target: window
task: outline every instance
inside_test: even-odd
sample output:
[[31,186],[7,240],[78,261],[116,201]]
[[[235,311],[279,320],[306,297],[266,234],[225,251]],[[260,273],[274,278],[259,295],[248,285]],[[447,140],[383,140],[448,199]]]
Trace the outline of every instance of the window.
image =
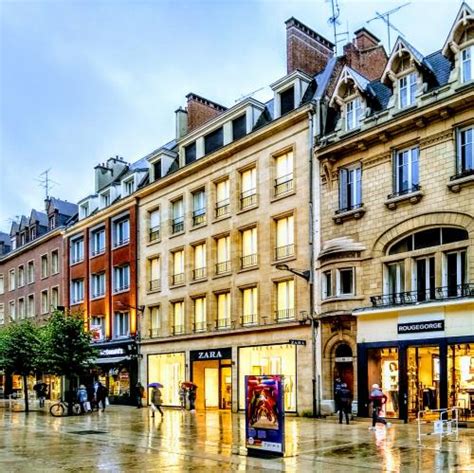
[[293,256],[295,254],[294,237],[294,219],[293,215],[285,217],[276,220],[276,238],[275,259],[278,260]]
[[405,278],[404,264],[403,260],[398,262],[390,263],[386,265],[386,275],[385,294],[398,294],[405,291],[404,277]]
[[195,280],[207,277],[206,276],[206,244],[202,243],[194,246],[194,260],[193,279]]
[[122,266],[114,267],[114,293],[124,291],[129,289],[130,285],[130,267],[131,266],[127,265]]
[[53,309],[57,309],[57,308],[59,304],[59,288],[57,287],[53,287],[51,290],[51,299],[50,303],[53,308]]
[[239,139],[246,135],[246,116],[245,114],[233,120],[232,121],[232,137],[234,141]]
[[110,191],[107,191],[100,195],[100,204],[101,208],[104,208],[109,206],[110,204]]
[[27,276],[28,282],[29,284],[34,283],[35,279],[35,274],[34,261],[29,261],[27,265]]
[[94,256],[98,255],[104,252],[105,250],[105,229],[101,228],[103,229],[94,230],[91,234],[91,255]]
[[161,221],[160,208],[152,210],[149,214],[149,240],[150,242],[154,241],[158,241],[160,238],[160,231]]
[[225,273],[230,271],[231,267],[230,237],[231,236],[226,236],[218,238],[217,237],[216,244],[217,255],[216,260],[217,260],[216,267],[216,274],[220,274]]
[[162,164],[161,159],[160,159],[153,163],[153,169],[154,179],[155,181],[161,178],[162,176]]
[[161,289],[161,263],[159,257],[154,257],[149,260],[149,274],[148,291],[156,291]]
[[474,64],[472,59],[474,48],[474,46],[469,46],[461,51],[461,70],[462,82],[464,83],[472,80],[474,76]]
[[59,272],[59,254],[58,250],[53,250],[51,253],[51,273],[52,275],[60,273]]
[[184,150],[185,156],[185,163],[186,165],[190,164],[196,160],[196,142],[194,142],[185,147],[185,152]]
[[26,232],[22,232],[20,235],[20,245],[22,245],[26,244],[27,239],[26,236]]
[[354,294],[354,272],[353,268],[347,268],[343,269],[340,269],[337,271],[338,275],[336,283],[337,285],[337,296],[352,295]]
[[115,312],[114,317],[114,338],[121,338],[128,337],[130,333],[129,330],[129,312]]
[[114,230],[114,246],[117,247],[128,243],[130,238],[130,230],[129,219],[127,218],[114,222],[113,226]]
[[49,264],[48,263],[48,256],[46,255],[42,255],[41,258],[41,278],[45,278],[48,277]]
[[84,280],[82,279],[71,280],[71,300],[72,304],[75,304],[83,301],[84,297]]
[[251,168],[241,172],[241,197],[240,195],[241,210],[252,206],[257,203],[256,180],[256,167]]
[[227,214],[230,212],[230,179],[226,179],[221,181],[216,184],[216,216],[217,218]]
[[252,227],[254,228],[247,229],[241,232],[241,243],[242,245],[241,250],[242,254],[241,259],[241,268],[246,268],[251,267],[257,265],[257,227]]
[[41,292],[41,314],[45,314],[49,313],[49,301],[48,292],[49,291],[45,290]]
[[5,320],[5,313],[4,304],[2,303],[0,303],[0,324],[4,324]]
[[18,301],[18,315],[21,319],[25,318],[26,313],[25,312],[25,302],[24,298],[19,298]]
[[102,273],[98,273],[94,274],[91,275],[91,298],[97,298],[101,297],[105,295],[105,274],[103,271]]
[[36,226],[33,226],[30,230],[30,241],[34,240],[36,237]]
[[56,217],[53,213],[53,215],[49,216],[48,222],[48,226],[50,230],[54,229],[56,225]]
[[10,241],[11,241],[11,249],[12,251],[16,249],[17,247],[17,241],[16,237],[12,237]]
[[223,146],[223,128],[221,127],[208,134],[204,138],[204,149],[206,155],[218,149]]
[[15,301],[10,301],[9,304],[9,315],[11,319],[11,320],[15,320],[16,318]]
[[0,296],[2,293],[3,295],[5,291],[4,278],[3,273],[1,276],[0,274]]
[[435,259],[433,255],[429,257],[425,257],[417,258],[414,262],[414,270],[412,273],[412,286],[416,291],[416,298],[418,302],[435,299]]
[[80,219],[88,217],[90,212],[89,207],[89,203],[87,202],[85,203],[80,205],[79,209]]
[[289,152],[275,158],[275,180],[274,189],[275,197],[286,193],[292,191],[294,187],[293,172],[293,152]]
[[474,126],[469,127],[465,128],[458,131],[457,162],[457,177],[461,177],[464,175],[468,175],[474,173]]
[[275,320],[278,321],[293,320],[295,315],[294,306],[294,280],[288,280],[276,283],[276,307]]
[[104,339],[105,337],[105,317],[103,316],[91,316],[90,321],[90,330],[92,334],[92,340],[95,341],[99,341]]
[[454,297],[463,295],[463,285],[467,282],[466,259],[466,250],[461,250],[459,251],[448,252],[444,255],[442,281],[443,279],[443,284],[446,288],[447,297]]
[[361,167],[357,167],[355,168],[344,168],[339,170],[339,213],[362,207],[361,171]]
[[9,291],[12,291],[16,289],[16,283],[15,274],[15,270],[13,269],[12,268],[9,272]]
[[413,192],[419,189],[419,147],[415,147],[410,149],[404,150],[396,153],[394,176],[394,186],[396,195],[400,195]]
[[176,302],[172,304],[173,325],[172,328],[173,335],[177,335],[184,334],[185,332],[184,309],[184,301],[179,301],[181,302]]
[[289,88],[280,93],[280,104],[281,116],[289,112],[295,108],[294,90],[293,86]]
[[134,178],[131,178],[123,183],[124,196],[128,196],[132,194],[135,190],[135,187]]
[[178,233],[184,231],[184,205],[183,198],[179,198],[181,199],[176,200],[171,204],[172,224],[171,233],[173,234]]
[[193,332],[201,332],[206,331],[207,326],[206,303],[206,297],[200,297],[194,299],[194,321]]
[[25,273],[24,266],[22,265],[18,267],[18,287],[23,287],[25,284]]
[[193,202],[193,226],[204,224],[206,221],[206,198],[204,189],[202,189],[197,191],[192,194]]
[[27,313],[28,317],[34,317],[36,314],[35,302],[35,298],[34,294],[30,294],[28,297],[27,302]]
[[160,306],[153,306],[149,308],[149,325],[150,337],[157,337],[160,335],[161,331],[161,325]]
[[173,271],[171,279],[171,285],[175,285],[184,283],[184,250],[180,250],[172,253],[172,269]]
[[251,288],[246,288],[242,290],[242,316],[241,323],[243,326],[252,325],[256,324],[258,320],[258,290],[256,286]]
[[230,328],[231,324],[231,320],[230,316],[231,312],[231,303],[230,292],[224,292],[226,293],[221,293],[217,295],[217,328],[220,329]]
[[360,126],[360,122],[362,118],[362,114],[361,99],[358,97],[346,103],[346,130],[352,130],[357,128]]
[[324,271],[322,275],[322,299],[326,299],[332,297],[333,293],[332,292],[332,272],[330,271]]
[[77,238],[79,239],[72,240],[71,243],[71,262],[72,264],[77,263],[83,260],[84,256],[84,242],[83,238]]
[[399,107],[404,108],[413,105],[415,102],[415,98],[417,86],[417,74],[413,72],[400,78],[399,81]]

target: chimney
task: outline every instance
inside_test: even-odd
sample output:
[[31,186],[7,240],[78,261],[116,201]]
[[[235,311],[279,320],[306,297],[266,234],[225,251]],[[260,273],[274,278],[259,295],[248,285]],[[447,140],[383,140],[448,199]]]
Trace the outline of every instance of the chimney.
[[186,97],[187,101],[187,132],[190,132],[224,112],[227,108],[193,93],[189,93]]
[[364,26],[354,32],[355,37],[353,42],[357,49],[364,50],[378,46],[381,40],[374,35],[368,30]]
[[334,44],[317,33],[293,17],[285,22],[287,30],[287,75],[298,69],[312,76],[322,71],[325,67],[328,61],[334,54]]
[[176,139],[178,140],[184,136],[187,132],[188,124],[188,114],[186,110],[180,107],[175,111]]

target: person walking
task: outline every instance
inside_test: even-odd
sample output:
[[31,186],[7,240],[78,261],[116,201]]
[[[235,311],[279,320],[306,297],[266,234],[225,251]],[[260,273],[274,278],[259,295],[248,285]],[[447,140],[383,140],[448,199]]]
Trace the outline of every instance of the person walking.
[[180,383],[178,392],[181,408],[183,410],[185,409],[186,405],[186,390],[182,383]]
[[369,397],[369,403],[372,403],[372,425],[368,430],[375,430],[377,422],[386,426],[387,428],[391,426],[391,423],[387,422],[384,418],[380,416],[380,412],[387,401],[387,397],[382,391],[378,384],[373,384]]
[[144,397],[145,390],[143,386],[139,381],[136,385],[136,396],[137,408],[139,409],[143,407],[142,400]]
[[341,383],[339,391],[339,424],[342,424],[343,415],[345,415],[346,424],[349,425],[349,415],[351,411],[352,403],[352,394],[346,383]]
[[161,410],[162,400],[162,395],[160,389],[157,387],[155,385],[152,389],[151,395],[150,406],[152,414],[151,417],[155,417],[155,412],[158,410],[163,418],[164,414],[162,408]]
[[88,396],[86,387],[84,385],[80,385],[77,391],[77,401],[79,402],[81,409],[81,413],[84,413],[89,410],[88,407]]
[[191,386],[188,391],[188,395],[189,407],[190,412],[195,412],[195,403],[197,394],[196,392],[196,388],[195,386]]
[[106,406],[107,402],[108,390],[100,381],[98,381],[94,384],[94,388],[96,403],[97,411],[99,411],[100,407],[101,404],[102,406],[102,410],[104,413]]
[[44,407],[46,398],[47,396],[47,386],[44,382],[40,381],[39,381],[34,385],[33,389],[36,391],[37,397],[39,401],[39,406],[40,408]]
[[340,411],[340,405],[339,407],[340,401],[340,393],[342,382],[341,378],[339,376],[335,378],[334,385],[334,395],[335,407],[335,411],[336,413]]

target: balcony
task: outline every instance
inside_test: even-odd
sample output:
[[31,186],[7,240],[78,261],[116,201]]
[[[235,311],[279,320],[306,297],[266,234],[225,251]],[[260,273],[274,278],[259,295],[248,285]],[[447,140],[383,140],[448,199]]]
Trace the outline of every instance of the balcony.
[[207,329],[207,325],[205,321],[199,321],[193,323],[193,331],[194,333],[205,332]]
[[156,328],[149,329],[149,338],[157,338],[161,336],[162,334],[162,330],[157,328]]
[[193,226],[196,226],[201,225],[206,223],[206,213],[205,209],[199,209],[193,211]]
[[257,254],[250,254],[252,255],[248,255],[241,257],[241,268],[243,269],[255,266],[257,265]]
[[160,226],[159,225],[151,228],[150,227],[149,234],[149,241],[152,242],[160,240],[161,234],[160,230]]
[[219,218],[224,216],[230,213],[230,199],[226,199],[216,203],[215,214],[216,218]]
[[245,315],[242,315],[241,318],[241,325],[244,326],[251,326],[256,325],[258,321],[258,317],[257,314],[249,314]]
[[181,335],[185,334],[185,326],[183,325],[173,325],[172,328],[172,334],[175,335]]
[[216,321],[216,329],[219,330],[227,329],[231,328],[231,322],[230,318],[218,318]]
[[295,248],[293,243],[288,245],[281,246],[275,248],[275,260],[279,260],[294,256],[295,252]]
[[159,279],[153,279],[155,280],[150,280],[148,283],[148,290],[151,291],[159,291],[161,288],[161,280]]
[[197,268],[193,270],[193,280],[197,280],[205,278],[207,273],[206,267],[200,267],[202,268]]
[[373,307],[386,307],[397,306],[439,301],[465,298],[470,297],[474,297],[474,283],[466,283],[459,285],[455,285],[433,288],[421,291],[412,291],[396,293],[384,295],[371,296],[370,299]]
[[241,193],[240,198],[240,206],[242,210],[256,205],[257,203],[257,198],[256,189],[251,189]]
[[171,276],[171,284],[172,286],[180,284],[183,284],[185,279],[185,274],[183,273],[179,273]]
[[180,216],[182,217],[178,217],[172,220],[171,229],[171,234],[174,234],[179,233],[184,231],[184,216]]
[[220,262],[216,264],[216,273],[217,275],[227,273],[231,271],[231,261],[223,261],[225,262]]
[[279,177],[275,179],[274,189],[274,193],[275,197],[285,194],[289,192],[293,191],[294,187],[293,173],[287,175]]
[[276,310],[275,313],[275,321],[278,322],[290,321],[295,320],[295,315],[294,308],[289,308],[287,309]]

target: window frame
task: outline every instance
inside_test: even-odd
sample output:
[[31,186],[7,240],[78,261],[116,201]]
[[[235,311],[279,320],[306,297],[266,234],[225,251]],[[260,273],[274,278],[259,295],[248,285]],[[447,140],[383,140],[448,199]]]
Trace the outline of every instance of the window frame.
[[[416,72],[412,71],[405,74],[398,79],[398,86],[399,90],[398,97],[398,105],[400,109],[404,109],[416,104],[417,82],[418,77]],[[405,96],[406,103],[403,104],[403,91],[406,95]],[[406,81],[406,83],[402,85],[402,81]]]
[[[356,292],[356,285],[355,276],[356,274],[355,267],[342,267],[336,269],[336,293],[337,297],[346,297],[355,296]],[[350,270],[351,276],[351,288],[350,292],[342,292],[343,287],[343,283],[341,274],[344,272],[349,272]]]
[[339,207],[337,211],[339,213],[346,212],[363,207],[362,190],[363,181],[362,174],[362,163],[358,163],[351,166],[343,167],[339,168]]

